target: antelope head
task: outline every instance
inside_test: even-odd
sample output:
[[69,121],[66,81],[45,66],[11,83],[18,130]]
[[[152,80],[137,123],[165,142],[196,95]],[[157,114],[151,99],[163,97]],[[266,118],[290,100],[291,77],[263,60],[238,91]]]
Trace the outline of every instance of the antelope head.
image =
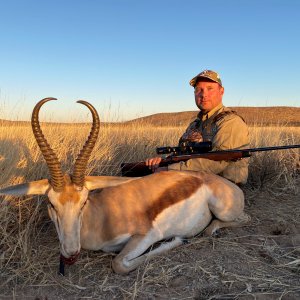
[[100,122],[98,114],[95,108],[88,102],[81,100],[76,102],[86,105],[92,114],[93,120],[91,131],[86,141],[75,162],[72,175],[64,174],[61,169],[61,165],[56,155],[44,136],[40,126],[39,117],[39,112],[42,105],[51,100],[58,100],[55,98],[45,98],[38,102],[33,110],[31,122],[34,135],[39,147],[46,162],[50,173],[50,179],[44,179],[5,188],[0,190],[0,194],[21,195],[47,195],[49,200],[48,205],[49,216],[55,224],[61,247],[61,253],[63,257],[71,261],[76,258],[81,248],[80,241],[80,233],[83,210],[88,200],[88,192],[93,189],[116,185],[129,180],[125,178],[109,176],[84,176],[90,156],[96,142],[98,135],[100,126]]

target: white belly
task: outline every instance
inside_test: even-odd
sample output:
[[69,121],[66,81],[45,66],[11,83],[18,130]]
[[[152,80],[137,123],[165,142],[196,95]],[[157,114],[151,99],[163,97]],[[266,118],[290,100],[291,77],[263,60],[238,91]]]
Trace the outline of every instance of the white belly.
[[181,201],[174,205],[169,207],[161,212],[156,218],[153,223],[152,235],[154,230],[160,239],[169,238],[174,236],[187,237],[191,237],[197,234],[203,230],[210,223],[212,219],[212,215],[208,207],[208,200],[211,195],[211,191],[205,187],[201,187],[196,193],[186,200]]

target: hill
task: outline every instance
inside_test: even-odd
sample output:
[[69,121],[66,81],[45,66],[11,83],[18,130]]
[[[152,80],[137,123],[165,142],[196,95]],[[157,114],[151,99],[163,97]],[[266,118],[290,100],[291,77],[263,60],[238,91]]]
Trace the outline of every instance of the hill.
[[[243,117],[249,126],[270,126],[274,125],[291,126],[300,126],[300,107],[231,107],[231,109],[236,111],[239,115]],[[105,125],[116,126],[121,125],[133,125],[137,124],[163,127],[172,126],[186,126],[197,117],[198,111],[185,111],[183,112],[160,113],[138,118],[124,122],[106,122]],[[0,118],[0,126],[30,126],[30,121],[19,121],[1,120]],[[71,126],[77,125],[81,126],[84,124],[89,127],[90,123],[61,123],[61,124]],[[50,125],[54,123],[42,122],[45,125]]]
[[[263,126],[277,125],[294,126],[300,126],[300,107],[231,107],[231,109],[235,111],[244,118],[248,125]],[[149,116],[139,118],[125,122],[125,123],[129,124],[136,123],[143,123],[150,124],[154,126],[175,126],[186,125],[194,119],[196,118],[198,111],[187,111],[185,112],[163,113],[154,114]]]

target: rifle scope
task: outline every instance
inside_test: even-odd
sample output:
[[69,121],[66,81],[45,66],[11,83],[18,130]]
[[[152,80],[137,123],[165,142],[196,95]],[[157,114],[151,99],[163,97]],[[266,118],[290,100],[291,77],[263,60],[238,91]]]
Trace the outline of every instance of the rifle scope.
[[206,153],[212,150],[212,143],[209,141],[205,142],[185,142],[180,144],[180,146],[176,147],[169,146],[156,148],[157,155],[158,154],[169,154],[176,155],[195,154]]

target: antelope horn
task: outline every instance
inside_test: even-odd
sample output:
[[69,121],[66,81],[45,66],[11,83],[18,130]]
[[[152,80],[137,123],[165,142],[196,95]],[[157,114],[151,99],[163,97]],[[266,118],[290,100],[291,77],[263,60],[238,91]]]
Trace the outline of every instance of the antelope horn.
[[89,158],[94,147],[98,136],[100,125],[100,121],[99,116],[95,108],[89,103],[83,100],[80,100],[76,103],[80,103],[88,107],[92,114],[93,118],[93,122],[91,130],[88,138],[78,156],[76,160],[72,177],[72,182],[79,187],[82,188],[84,184],[85,174]]
[[44,98],[37,103],[33,110],[32,115],[31,122],[33,133],[40,149],[49,169],[51,177],[50,181],[51,185],[56,192],[62,191],[64,185],[64,181],[63,174],[61,170],[61,166],[59,161],[56,155],[48,143],[42,132],[39,122],[39,112],[42,105],[47,102],[53,100],[58,100],[55,98]]

